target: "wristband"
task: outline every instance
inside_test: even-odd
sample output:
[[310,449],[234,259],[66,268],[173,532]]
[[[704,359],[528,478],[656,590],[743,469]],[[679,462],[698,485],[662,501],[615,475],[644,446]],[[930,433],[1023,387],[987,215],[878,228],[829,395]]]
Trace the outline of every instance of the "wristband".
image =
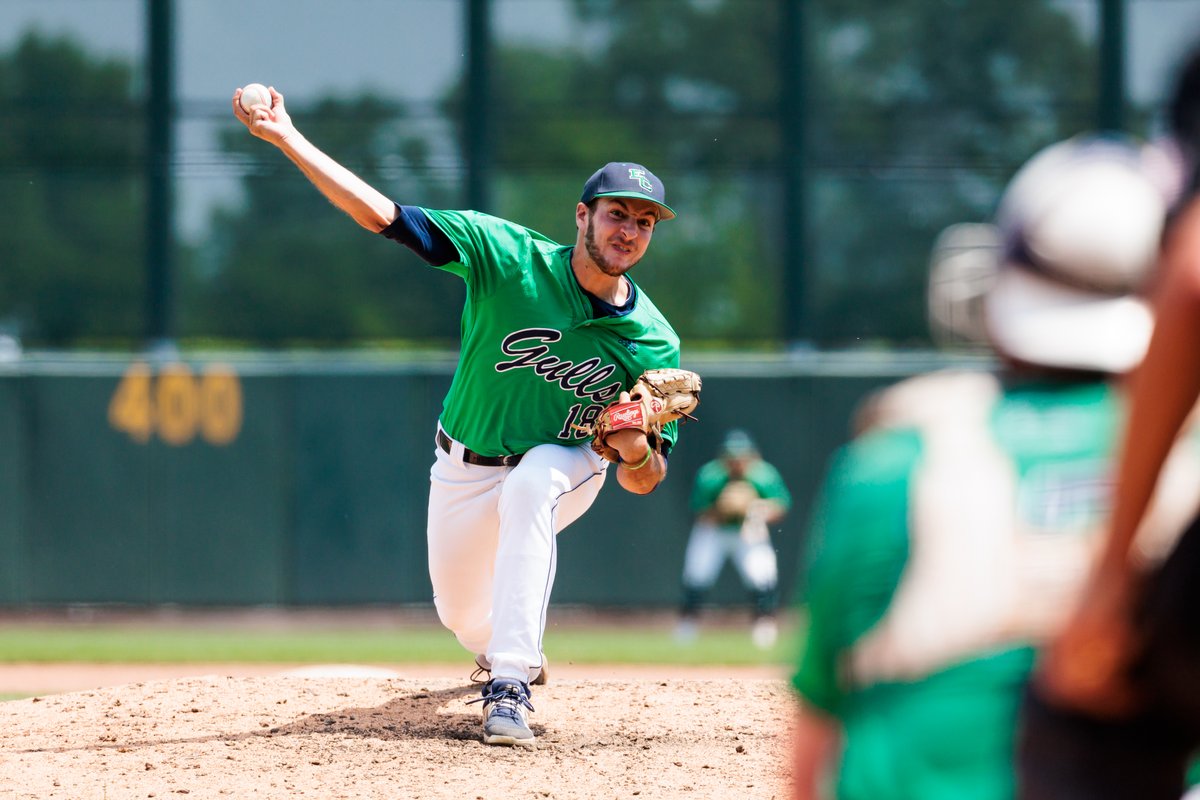
[[628,470],[638,470],[646,466],[651,457],[652,451],[649,447],[645,456],[645,457],[639,461],[636,465],[632,465],[628,462],[621,461],[621,465],[623,466]]

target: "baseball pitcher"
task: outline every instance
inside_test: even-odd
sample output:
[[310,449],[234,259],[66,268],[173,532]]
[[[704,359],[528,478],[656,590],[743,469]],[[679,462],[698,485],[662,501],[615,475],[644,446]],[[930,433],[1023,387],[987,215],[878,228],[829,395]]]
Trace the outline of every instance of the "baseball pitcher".
[[234,115],[256,136],[278,147],[332,203],[362,226],[408,247],[429,264],[464,281],[468,290],[461,318],[461,355],[435,431],[427,527],[429,570],[438,617],[489,676],[481,694],[484,743],[531,745],[536,740],[527,720],[531,705],[529,684],[544,679],[542,635],[556,567],[557,534],[591,507],[613,463],[619,485],[635,494],[649,493],[667,476],[667,454],[677,439],[677,420],[694,410],[701,386],[698,375],[679,369],[679,337],[649,297],[626,275],[644,256],[659,222],[674,218],[661,181],[645,167],[631,163],[609,163],[591,175],[573,212],[578,235],[565,246],[521,225],[478,212],[434,210],[398,204],[358,178],[305,139],[291,122],[281,94],[271,87],[269,103],[240,107],[241,88],[233,96]]

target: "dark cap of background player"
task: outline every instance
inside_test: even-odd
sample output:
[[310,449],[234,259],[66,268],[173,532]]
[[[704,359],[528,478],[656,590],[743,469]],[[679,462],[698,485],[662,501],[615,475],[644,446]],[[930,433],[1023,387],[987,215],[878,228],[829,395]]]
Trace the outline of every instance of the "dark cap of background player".
[[610,162],[595,172],[585,183],[580,202],[587,204],[597,197],[622,197],[637,198],[653,202],[659,209],[659,220],[667,220],[675,218],[676,214],[666,203],[665,187],[660,179],[642,165],[628,162]]
[[758,452],[753,440],[745,430],[739,429],[732,429],[727,433],[722,442],[720,451],[723,458],[750,458],[756,456]]

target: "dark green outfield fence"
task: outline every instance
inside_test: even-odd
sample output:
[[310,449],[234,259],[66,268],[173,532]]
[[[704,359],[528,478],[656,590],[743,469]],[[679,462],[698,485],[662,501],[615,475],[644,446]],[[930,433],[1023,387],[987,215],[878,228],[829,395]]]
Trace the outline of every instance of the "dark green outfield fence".
[[[93,603],[286,606],[429,603],[430,589],[425,568],[424,518],[434,426],[453,366],[452,357],[405,361],[357,355],[297,357],[186,357],[182,361],[36,356],[0,365],[0,606]],[[792,587],[809,502],[830,452],[844,439],[852,406],[868,390],[946,361],[916,355],[905,359],[801,355],[793,357],[684,361],[705,377],[698,422],[684,426],[667,482],[649,497],[637,497],[620,490],[612,476],[591,512],[561,535],[554,603],[604,606],[671,607],[678,598],[678,576],[690,520],[686,506],[693,476],[731,426],[747,427],[757,439],[766,458],[778,466],[797,498],[796,510],[774,532],[786,594]],[[718,605],[742,603],[741,589],[730,567],[711,598]]]

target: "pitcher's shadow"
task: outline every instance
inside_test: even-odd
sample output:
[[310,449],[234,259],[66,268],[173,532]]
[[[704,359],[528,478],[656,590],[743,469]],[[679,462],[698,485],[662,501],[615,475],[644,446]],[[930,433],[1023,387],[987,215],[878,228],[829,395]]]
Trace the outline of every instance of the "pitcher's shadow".
[[[465,685],[441,690],[416,690],[397,697],[377,707],[351,707],[310,714],[283,725],[234,733],[135,741],[116,740],[87,745],[56,748],[30,748],[14,752],[51,752],[56,753],[112,749],[124,752],[128,749],[185,743],[234,742],[293,735],[336,735],[378,739],[387,741],[422,740],[482,741],[481,716],[477,705],[463,706],[461,710],[445,711],[445,707],[456,701],[464,701],[479,696],[479,685]],[[545,732],[541,725],[530,725],[537,736]]]

